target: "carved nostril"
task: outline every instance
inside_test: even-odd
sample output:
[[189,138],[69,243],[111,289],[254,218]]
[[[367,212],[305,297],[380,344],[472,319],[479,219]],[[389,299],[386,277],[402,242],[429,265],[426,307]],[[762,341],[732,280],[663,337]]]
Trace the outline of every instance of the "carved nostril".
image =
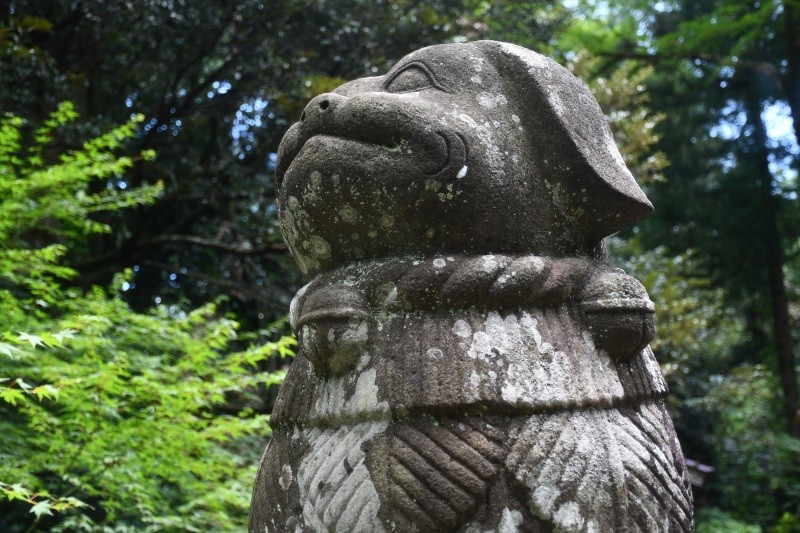
[[319,107],[323,110],[327,109],[329,107],[330,103],[328,100],[324,100],[320,102]]
[[306,117],[306,113],[304,110],[301,115],[300,120],[302,123],[305,119]]

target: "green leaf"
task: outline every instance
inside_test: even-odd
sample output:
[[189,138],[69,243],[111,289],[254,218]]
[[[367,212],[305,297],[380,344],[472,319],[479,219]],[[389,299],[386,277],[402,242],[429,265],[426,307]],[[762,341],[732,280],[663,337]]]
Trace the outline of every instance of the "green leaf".
[[18,339],[19,341],[24,342],[26,341],[30,343],[32,347],[36,348],[38,346],[44,346],[44,342],[42,338],[36,335],[28,334],[23,332],[19,332]]
[[25,396],[23,392],[16,388],[2,387],[0,390],[0,397],[6,402],[12,405],[16,406],[18,401],[25,401]]
[[0,342],[0,354],[5,355],[11,358],[16,358],[16,355],[21,351],[16,347],[8,343]]
[[44,398],[54,399],[58,397],[59,389],[49,384],[45,384],[32,389],[31,393],[37,396],[40,401]]
[[52,506],[50,502],[46,500],[43,500],[38,502],[32,506],[29,512],[35,514],[37,518],[39,518],[44,515],[51,515],[53,514],[51,510]]

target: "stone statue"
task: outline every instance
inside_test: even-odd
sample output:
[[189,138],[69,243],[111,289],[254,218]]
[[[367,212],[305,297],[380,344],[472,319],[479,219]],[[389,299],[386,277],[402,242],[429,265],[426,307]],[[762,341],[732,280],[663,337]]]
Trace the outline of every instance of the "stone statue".
[[280,144],[277,167],[280,221],[291,253],[310,282],[298,292],[291,306],[291,322],[301,346],[278,397],[272,418],[274,434],[262,460],[253,495],[250,531],[501,531],[692,531],[692,499],[682,453],[664,404],[667,387],[648,343],[653,338],[653,304],[639,282],[609,264],[602,239],[648,215],[653,208],[622,161],[599,106],[583,84],[554,61],[516,45],[484,41],[427,47],[402,58],[386,75],[355,80],[313,99]]

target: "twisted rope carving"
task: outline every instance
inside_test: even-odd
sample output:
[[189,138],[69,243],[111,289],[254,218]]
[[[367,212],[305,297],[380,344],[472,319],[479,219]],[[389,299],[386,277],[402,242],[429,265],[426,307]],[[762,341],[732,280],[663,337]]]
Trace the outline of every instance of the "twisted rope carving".
[[398,311],[477,308],[499,309],[530,305],[541,307],[556,307],[575,300],[590,279],[614,269],[607,263],[580,258],[554,258],[529,255],[520,256],[498,255],[471,256],[453,255],[419,259],[395,259],[378,262],[357,263],[318,276],[298,293],[292,306],[294,322],[307,298],[319,290],[336,285],[344,286],[363,295],[373,310]]

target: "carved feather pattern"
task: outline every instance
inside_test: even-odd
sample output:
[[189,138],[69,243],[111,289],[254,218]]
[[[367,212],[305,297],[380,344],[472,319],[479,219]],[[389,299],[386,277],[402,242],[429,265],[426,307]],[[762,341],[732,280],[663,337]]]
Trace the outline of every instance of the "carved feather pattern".
[[306,528],[315,531],[384,531],[377,517],[380,500],[364,462],[365,454],[360,444],[387,428],[388,422],[378,421],[337,428],[318,428],[305,430],[304,438],[310,445],[310,452],[304,458],[296,475],[301,498],[304,503],[302,517]]
[[296,482],[303,508],[300,521],[294,524],[311,531],[384,531],[387,524],[397,531],[446,531],[456,529],[467,521],[484,502],[506,454],[503,444],[505,430],[480,417],[461,420],[422,418],[411,423],[377,421],[336,428],[309,428],[300,430],[294,445],[306,450],[292,480],[283,480],[284,485]]
[[381,514],[384,524],[393,524],[396,531],[451,531],[466,523],[484,501],[493,481],[502,465],[506,452],[502,442],[504,432],[484,419],[469,418],[463,420],[439,419],[416,419],[413,424],[402,422],[393,424],[387,432],[376,440],[375,463],[367,463],[373,475],[382,478],[380,484],[383,488]]
[[517,435],[505,465],[529,491],[529,505],[534,514],[553,523],[557,531],[609,531],[692,532],[692,498],[674,433],[661,403],[657,402],[629,408],[593,409],[532,416],[521,422]]

